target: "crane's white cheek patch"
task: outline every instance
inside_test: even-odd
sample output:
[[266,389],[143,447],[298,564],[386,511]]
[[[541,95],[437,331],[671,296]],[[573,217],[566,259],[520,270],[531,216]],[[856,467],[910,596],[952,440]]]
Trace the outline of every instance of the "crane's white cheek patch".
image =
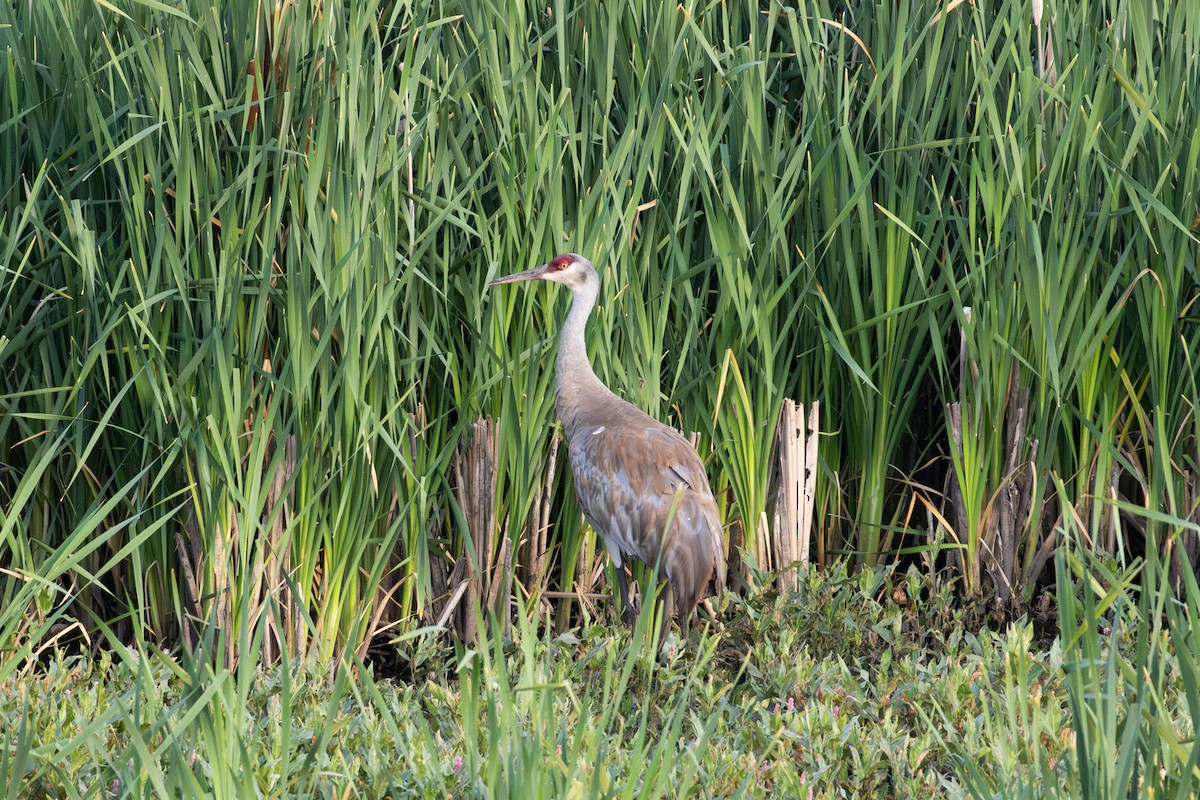
[[598,435],[602,433],[606,430],[606,426],[600,426],[600,427],[593,431],[592,434],[593,436]]

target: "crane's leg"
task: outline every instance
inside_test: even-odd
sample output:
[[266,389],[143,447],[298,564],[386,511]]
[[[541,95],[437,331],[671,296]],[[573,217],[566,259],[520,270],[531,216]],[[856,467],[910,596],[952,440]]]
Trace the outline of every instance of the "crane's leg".
[[626,574],[626,564],[622,564],[616,567],[620,597],[621,611],[621,619],[627,625],[632,628],[636,622],[636,616],[629,598],[628,584]]
[[[661,592],[662,596],[662,605],[663,609],[662,624],[659,640],[659,648],[661,649],[665,643],[671,627],[674,610],[674,602],[675,589],[673,585],[669,585],[662,588]],[[681,634],[683,630],[681,624]]]

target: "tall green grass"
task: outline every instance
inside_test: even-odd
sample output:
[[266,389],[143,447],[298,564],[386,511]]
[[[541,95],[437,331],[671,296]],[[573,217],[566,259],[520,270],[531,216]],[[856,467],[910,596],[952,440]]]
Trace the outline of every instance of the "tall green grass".
[[[603,550],[576,510],[563,458],[547,488],[553,421],[551,351],[566,300],[547,286],[505,296],[484,291],[485,280],[575,249],[601,267],[602,295],[588,339],[598,375],[650,413],[696,433],[735,548],[751,553],[772,514],[772,432],[783,398],[822,402],[824,422],[814,541],[820,563],[847,556],[866,566],[923,554],[971,594],[1029,599],[1058,545],[1063,522],[1079,517],[1087,547],[1127,562],[1160,545],[1180,581],[1197,548],[1178,522],[1197,518],[1196,243],[1200,20],[1191,4],[1095,2],[1048,7],[1043,20],[1055,66],[1048,68],[1026,3],[809,5],[657,4],[303,2],[280,7],[42,2],[0,8],[0,105],[8,112],[0,127],[0,376],[0,649],[0,679],[52,641],[96,641],[106,625],[121,641],[212,641],[222,658],[334,657],[347,644],[361,655],[377,632],[406,632],[439,619],[457,560],[489,564],[530,536],[533,520],[550,519],[544,576],[517,562],[511,598],[602,589]],[[480,415],[496,420],[494,536],[476,537],[456,495],[455,459]],[[555,601],[560,627],[595,608]]]

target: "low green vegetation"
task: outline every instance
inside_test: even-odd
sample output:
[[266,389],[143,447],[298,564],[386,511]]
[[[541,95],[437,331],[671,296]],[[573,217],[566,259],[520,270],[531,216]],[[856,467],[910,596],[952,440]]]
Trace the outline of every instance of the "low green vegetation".
[[7,679],[0,707],[11,737],[0,767],[14,797],[432,797],[1113,797],[1194,797],[1199,783],[1194,727],[1198,666],[1193,627],[1200,600],[1194,582],[1185,606],[1160,608],[1165,624],[1146,618],[1129,588],[1131,575],[1080,571],[1065,557],[1060,563],[1069,625],[1058,638],[1026,619],[998,631],[977,629],[958,601],[915,572],[869,571],[849,576],[842,568],[806,573],[796,594],[729,598],[718,625],[656,653],[646,643],[644,617],[633,637],[624,628],[592,623],[561,636],[518,624],[511,639],[495,636],[474,649],[451,650],[427,631],[410,640],[421,656],[410,681],[380,681],[363,665],[344,662],[334,671],[289,662],[267,671],[251,663],[231,671],[155,653],[103,650],[95,657],[57,655],[19,679]]

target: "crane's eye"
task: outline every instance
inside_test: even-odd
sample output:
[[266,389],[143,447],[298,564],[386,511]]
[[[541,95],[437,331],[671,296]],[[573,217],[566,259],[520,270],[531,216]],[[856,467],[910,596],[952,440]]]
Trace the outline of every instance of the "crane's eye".
[[554,258],[550,263],[550,269],[556,271],[560,271],[567,268],[574,260],[568,255],[561,255]]

